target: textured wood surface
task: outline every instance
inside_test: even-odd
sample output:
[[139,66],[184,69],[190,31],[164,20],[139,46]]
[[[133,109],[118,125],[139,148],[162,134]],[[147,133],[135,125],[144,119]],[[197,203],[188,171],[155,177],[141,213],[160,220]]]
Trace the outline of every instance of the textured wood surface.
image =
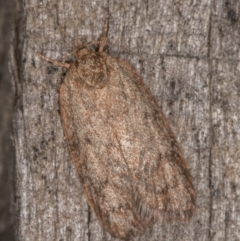
[[9,56],[10,49],[17,49],[13,40],[18,28],[16,21],[19,16],[15,0],[10,0],[6,2],[0,0],[0,99],[1,97],[0,104],[0,241],[11,241],[15,240],[14,235],[14,217],[15,215],[13,202],[14,198],[14,153],[13,136],[12,121],[14,109],[14,98],[13,77],[13,72],[10,73],[9,64],[10,54]]
[[[111,55],[125,59],[136,69],[159,103],[170,122],[174,132],[180,143],[192,173],[197,195],[197,210],[192,220],[187,224],[157,224],[142,237],[137,239],[142,241],[173,240],[196,241],[209,240],[240,240],[239,207],[240,131],[239,126],[240,118],[239,95],[240,91],[239,38],[239,15],[240,3],[236,1],[189,1],[185,0],[175,1],[142,1],[124,1],[110,1],[109,8],[110,14],[109,39],[115,45],[108,50]],[[43,240],[74,240],[89,241],[114,240],[102,230],[95,217],[88,207],[75,171],[70,159],[59,116],[59,89],[64,76],[64,71],[53,67],[40,59],[33,51],[37,51],[53,59],[63,59],[73,48],[73,41],[80,38],[84,42],[95,40],[101,35],[108,1],[84,0],[41,1],[29,0],[24,2],[24,15],[22,61],[23,69],[19,85],[17,109],[15,117],[16,169],[16,206],[18,210],[17,238],[22,241]]]

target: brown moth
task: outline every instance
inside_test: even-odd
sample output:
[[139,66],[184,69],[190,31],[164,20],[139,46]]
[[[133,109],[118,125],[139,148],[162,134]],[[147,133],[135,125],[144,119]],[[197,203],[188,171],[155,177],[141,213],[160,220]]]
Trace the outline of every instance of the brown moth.
[[[135,71],[127,62],[109,55],[103,50],[107,44],[108,17],[104,26],[103,35],[99,41],[95,41],[85,46],[76,49],[76,60],[71,64],[52,60],[40,55],[45,60],[57,66],[69,68],[67,74],[61,86],[60,93],[60,104],[62,124],[68,144],[70,154],[76,169],[89,204],[103,227],[107,231],[114,237],[127,240],[144,233],[146,229],[158,221],[182,221],[189,220],[195,208],[195,193],[191,176],[181,150],[167,120],[148,89]],[[98,43],[99,47],[98,52],[91,51],[87,46]]]

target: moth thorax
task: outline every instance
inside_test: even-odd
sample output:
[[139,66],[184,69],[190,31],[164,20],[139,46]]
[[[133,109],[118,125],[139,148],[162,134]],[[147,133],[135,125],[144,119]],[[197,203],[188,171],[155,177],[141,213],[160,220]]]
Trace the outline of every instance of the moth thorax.
[[82,48],[84,49],[79,49],[76,54],[76,60],[75,65],[77,73],[78,78],[89,86],[97,88],[103,88],[106,84],[108,80],[108,72],[106,63],[104,57],[100,54],[102,53],[93,52],[87,48]]

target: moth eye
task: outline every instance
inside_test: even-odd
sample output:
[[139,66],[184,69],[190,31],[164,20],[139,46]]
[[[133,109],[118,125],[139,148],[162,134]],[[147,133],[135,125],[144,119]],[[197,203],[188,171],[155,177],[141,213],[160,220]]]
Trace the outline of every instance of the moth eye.
[[95,45],[90,45],[92,46],[88,46],[88,49],[95,53],[99,52],[98,51],[98,47]]

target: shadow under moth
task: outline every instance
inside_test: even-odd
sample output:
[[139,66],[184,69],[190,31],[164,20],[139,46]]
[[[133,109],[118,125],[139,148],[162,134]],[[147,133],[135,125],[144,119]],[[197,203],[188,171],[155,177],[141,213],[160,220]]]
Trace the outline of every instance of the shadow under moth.
[[[75,50],[76,60],[72,63],[55,61],[38,54],[42,58],[58,67],[66,67],[68,71],[60,89],[60,108],[62,124],[72,160],[76,169],[86,197],[91,208],[95,213],[103,228],[113,236],[120,239],[129,240],[143,233],[156,222],[185,221],[190,219],[195,208],[195,193],[191,176],[181,150],[167,120],[150,92],[134,69],[127,62],[108,55],[104,50],[107,45],[108,18],[106,18],[102,36],[99,41],[94,41]],[[94,44],[98,44],[98,51],[92,51],[88,47]]]

